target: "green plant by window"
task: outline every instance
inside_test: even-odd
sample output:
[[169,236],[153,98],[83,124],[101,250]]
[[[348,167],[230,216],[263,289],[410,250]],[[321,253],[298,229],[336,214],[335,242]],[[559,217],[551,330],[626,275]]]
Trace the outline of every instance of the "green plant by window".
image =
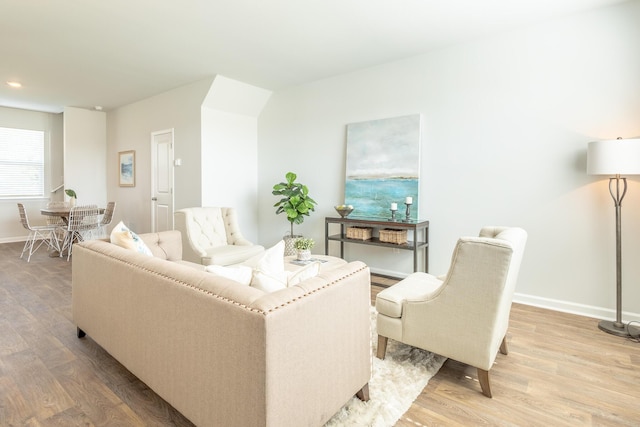
[[72,189],[66,189],[65,192],[67,195],[68,196],[72,198],[77,198],[76,192]]

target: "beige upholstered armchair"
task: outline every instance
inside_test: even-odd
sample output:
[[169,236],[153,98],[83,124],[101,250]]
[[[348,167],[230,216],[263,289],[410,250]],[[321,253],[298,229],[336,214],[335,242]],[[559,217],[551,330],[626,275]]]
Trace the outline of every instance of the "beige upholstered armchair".
[[499,351],[507,355],[506,334],[512,300],[527,236],[522,228],[486,227],[480,231],[480,237],[463,237],[458,240],[447,275],[439,278],[426,273],[417,272],[379,293],[376,298],[378,343],[377,357],[384,359],[388,338],[421,348],[476,367],[483,394],[492,397],[488,374]]
[[264,247],[252,243],[245,239],[240,231],[235,208],[224,207],[193,207],[179,210],[174,213],[175,228],[182,233],[183,251],[183,259],[205,265],[213,264],[222,266],[240,263],[264,251]]

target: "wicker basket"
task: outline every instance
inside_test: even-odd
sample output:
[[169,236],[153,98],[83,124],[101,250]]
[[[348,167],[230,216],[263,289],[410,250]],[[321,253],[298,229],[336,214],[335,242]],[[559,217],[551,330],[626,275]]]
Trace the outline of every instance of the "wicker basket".
[[346,237],[351,239],[366,240],[371,239],[372,235],[372,228],[362,227],[357,227],[347,227]]
[[407,243],[407,230],[387,229],[383,229],[379,231],[379,237],[381,242],[399,244],[403,244]]

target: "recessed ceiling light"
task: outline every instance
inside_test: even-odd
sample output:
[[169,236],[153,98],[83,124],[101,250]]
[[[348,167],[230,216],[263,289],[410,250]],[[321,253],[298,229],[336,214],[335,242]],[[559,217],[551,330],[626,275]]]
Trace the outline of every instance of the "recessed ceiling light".
[[97,105],[94,107],[96,111],[102,111],[103,107],[98,105]]
[[16,88],[21,88],[22,86],[23,85],[19,82],[15,81],[7,81],[6,84],[11,87]]

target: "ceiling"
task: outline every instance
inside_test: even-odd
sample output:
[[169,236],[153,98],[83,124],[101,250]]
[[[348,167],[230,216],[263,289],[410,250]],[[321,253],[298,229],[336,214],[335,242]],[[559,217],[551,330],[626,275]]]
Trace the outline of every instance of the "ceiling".
[[[62,0],[0,0],[0,106],[60,113],[65,106],[88,108],[101,105],[107,111],[217,74],[270,90],[276,90],[423,53],[430,50],[498,32],[623,1],[619,0],[252,0]],[[8,87],[6,81],[20,81],[23,86],[19,90]]]

